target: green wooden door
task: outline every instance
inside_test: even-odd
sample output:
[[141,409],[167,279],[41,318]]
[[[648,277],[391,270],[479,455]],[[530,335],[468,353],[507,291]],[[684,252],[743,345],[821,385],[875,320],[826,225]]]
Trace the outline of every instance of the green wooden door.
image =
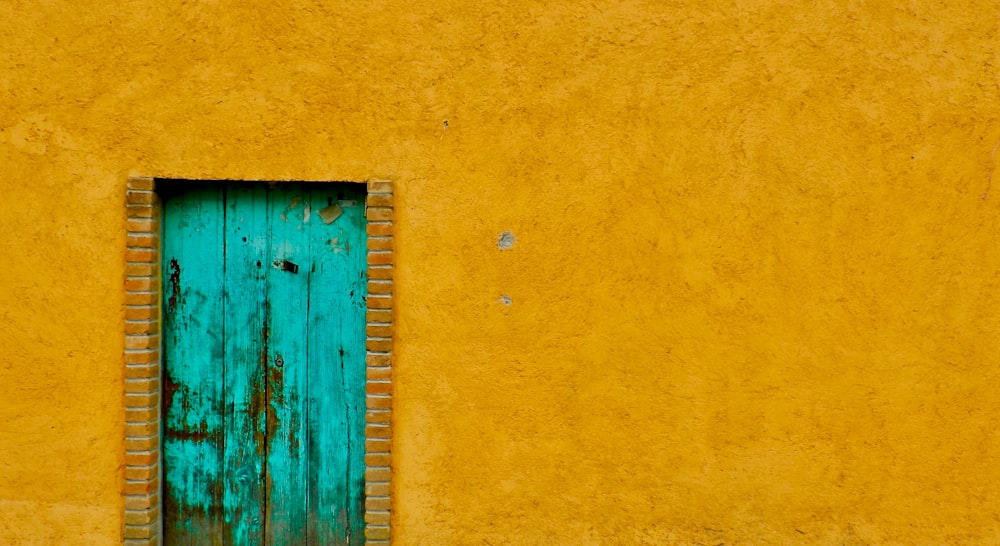
[[276,544],[363,544],[363,512],[365,336],[364,328],[366,247],[363,191],[355,186],[327,184],[283,185],[210,183],[164,195],[163,232],[164,363],[163,388],[164,537],[167,544]]

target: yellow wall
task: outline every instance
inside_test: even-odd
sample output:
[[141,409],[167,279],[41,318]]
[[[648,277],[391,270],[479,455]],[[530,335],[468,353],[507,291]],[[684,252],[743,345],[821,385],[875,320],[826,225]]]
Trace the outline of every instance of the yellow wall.
[[[398,544],[816,544],[983,543],[1000,541],[1000,286],[1000,179],[989,189],[1000,132],[998,2],[525,2],[224,2],[32,2],[0,3],[0,544],[109,544],[120,539],[121,482],[124,183],[129,174],[193,178],[394,180],[397,184],[398,317],[394,537]],[[495,240],[505,230],[517,237],[512,249],[500,252]]]

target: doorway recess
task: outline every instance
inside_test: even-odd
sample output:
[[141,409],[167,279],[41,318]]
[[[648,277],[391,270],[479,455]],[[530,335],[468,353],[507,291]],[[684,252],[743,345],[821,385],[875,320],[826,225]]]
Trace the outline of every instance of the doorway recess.
[[[162,196],[167,188],[192,188],[220,182],[132,177],[127,181],[126,202],[125,342],[124,367],[125,429],[124,512],[123,540],[127,546],[163,544],[163,431],[161,386],[165,384],[163,354],[164,276],[161,251]],[[365,231],[364,236],[367,244],[364,322],[364,497],[363,514],[365,543],[389,545],[391,508],[391,435],[393,316],[393,184],[387,181],[367,181],[363,185]],[[332,202],[314,212],[317,222],[335,221],[338,211]],[[274,267],[285,275],[296,275],[294,262]],[[295,182],[303,187],[315,187],[313,182]],[[290,183],[273,181],[270,187],[279,187]],[[330,248],[336,252],[336,242]]]

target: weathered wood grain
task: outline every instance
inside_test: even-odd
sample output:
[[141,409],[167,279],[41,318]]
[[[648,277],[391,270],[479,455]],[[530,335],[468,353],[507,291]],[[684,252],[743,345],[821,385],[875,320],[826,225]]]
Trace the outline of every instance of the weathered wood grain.
[[[165,395],[165,536],[167,544],[363,544],[365,235],[364,194],[360,188],[329,185],[208,185],[169,197],[164,208]],[[340,215],[323,217],[317,211],[333,205],[342,207]]]

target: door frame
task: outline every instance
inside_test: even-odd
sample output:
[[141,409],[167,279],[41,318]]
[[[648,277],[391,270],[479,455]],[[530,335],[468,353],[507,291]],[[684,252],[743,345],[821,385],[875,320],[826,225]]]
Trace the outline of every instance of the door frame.
[[[159,546],[162,541],[161,493],[162,489],[160,391],[162,383],[161,306],[161,200],[156,188],[158,181],[170,181],[171,186],[200,184],[206,180],[196,180],[131,176],[126,183],[126,237],[124,291],[124,344],[123,367],[124,397],[124,475],[121,483],[123,500],[123,541],[126,546]],[[393,315],[394,231],[393,184],[390,180],[358,182],[366,185],[367,254],[365,471],[364,478],[366,544],[389,545],[392,498],[391,456]]]

